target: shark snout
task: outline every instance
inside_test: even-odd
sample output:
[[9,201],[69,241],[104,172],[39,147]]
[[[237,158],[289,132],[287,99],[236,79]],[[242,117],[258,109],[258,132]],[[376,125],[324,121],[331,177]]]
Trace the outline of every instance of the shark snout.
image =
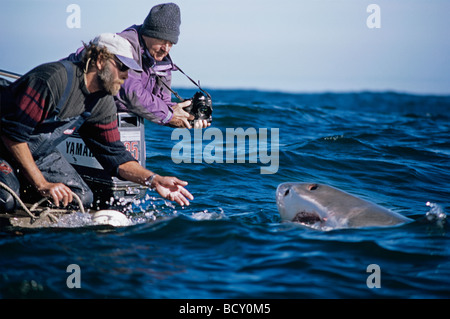
[[298,184],[292,183],[285,183],[278,186],[276,195],[278,210],[282,219],[285,220],[299,222],[303,222],[308,224],[326,221],[326,216],[318,206],[308,196],[308,192],[315,189],[315,184],[310,184],[314,186],[309,186],[304,190],[298,187]]
[[288,184],[284,183],[285,184],[280,184],[277,188],[276,194],[277,200],[277,202],[280,198],[280,200],[284,197],[288,195],[290,191],[290,188]]

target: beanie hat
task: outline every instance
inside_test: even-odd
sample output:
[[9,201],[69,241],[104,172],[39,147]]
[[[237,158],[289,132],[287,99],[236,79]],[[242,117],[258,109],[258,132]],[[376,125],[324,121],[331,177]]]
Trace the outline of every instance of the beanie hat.
[[180,10],[177,4],[171,3],[167,3],[165,4],[160,4],[153,7],[150,11],[143,24],[141,28],[141,34],[146,36],[160,39],[169,41],[175,45],[178,41],[178,37],[180,33],[180,23],[181,25]]

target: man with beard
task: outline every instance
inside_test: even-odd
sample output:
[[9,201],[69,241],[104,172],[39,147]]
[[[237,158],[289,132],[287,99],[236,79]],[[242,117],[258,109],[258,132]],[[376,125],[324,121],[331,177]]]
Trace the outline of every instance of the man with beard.
[[[163,197],[186,206],[193,197],[184,187],[188,183],[173,177],[161,176],[141,166],[131,155],[120,140],[116,116],[116,107],[112,95],[116,95],[128,74],[128,69],[141,71],[140,67],[133,59],[132,47],[128,41],[116,34],[102,34],[85,46],[85,53],[81,62],[75,63],[67,61],[49,63],[38,66],[1,91],[0,118],[0,181],[8,185],[18,194],[22,185],[30,185],[23,196],[30,197],[38,195],[52,198],[57,207],[61,203],[65,206],[72,201],[72,192],[78,195],[86,207],[93,203],[93,193],[83,180],[56,148],[65,138],[77,131],[104,169],[114,176],[153,188]],[[0,188],[0,213],[14,210],[17,204],[11,194]]]

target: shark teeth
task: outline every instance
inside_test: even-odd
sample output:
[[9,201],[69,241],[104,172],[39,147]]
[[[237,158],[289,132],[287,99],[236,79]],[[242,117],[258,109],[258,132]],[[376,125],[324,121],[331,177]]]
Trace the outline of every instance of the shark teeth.
[[323,222],[323,219],[315,212],[308,212],[302,211],[298,213],[295,216],[292,221],[295,222],[297,222],[308,225],[312,225],[319,222]]

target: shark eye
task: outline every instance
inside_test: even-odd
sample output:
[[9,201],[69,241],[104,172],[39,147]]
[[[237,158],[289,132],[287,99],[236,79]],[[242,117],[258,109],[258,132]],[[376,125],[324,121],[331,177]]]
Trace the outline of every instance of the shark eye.
[[284,194],[284,196],[287,196],[289,193],[290,191],[291,190],[287,189]]
[[318,185],[316,184],[312,184],[309,186],[309,190],[312,191],[317,189],[318,187]]

